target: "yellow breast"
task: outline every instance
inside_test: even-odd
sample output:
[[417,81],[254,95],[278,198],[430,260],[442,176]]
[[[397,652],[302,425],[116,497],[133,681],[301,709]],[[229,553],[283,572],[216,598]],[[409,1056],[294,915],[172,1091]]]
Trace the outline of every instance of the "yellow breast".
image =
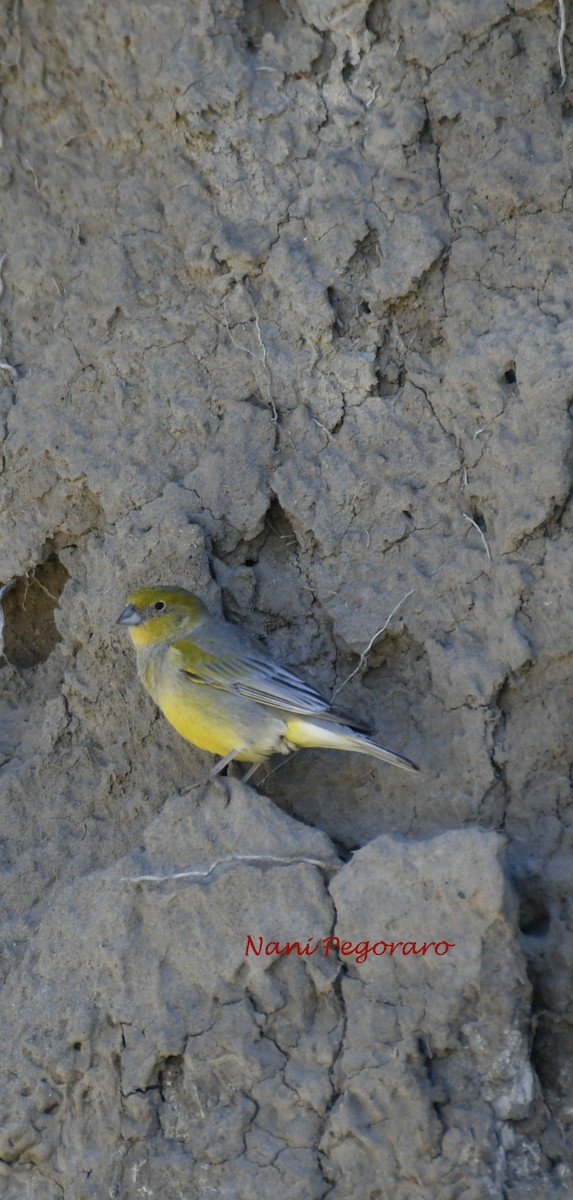
[[222,705],[218,704],[216,697],[206,686],[201,689],[202,695],[196,697],[190,689],[184,691],[167,686],[162,688],[157,699],[160,707],[166,718],[182,737],[195,745],[216,755],[223,756],[236,749],[242,738],[242,732],[232,721]]
[[260,762],[277,751],[285,753],[283,741],[287,721],[276,710],[268,711],[264,706],[224,690],[201,684],[194,684],[170,659],[168,646],[142,647],[138,653],[138,672],[143,683],[169,722],[184,739],[205,750],[222,758],[235,749],[239,761]]

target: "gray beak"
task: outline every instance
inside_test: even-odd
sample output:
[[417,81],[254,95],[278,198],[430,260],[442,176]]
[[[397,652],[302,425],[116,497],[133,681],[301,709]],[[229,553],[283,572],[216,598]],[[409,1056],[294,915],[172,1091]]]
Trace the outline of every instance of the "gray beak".
[[139,612],[133,604],[128,604],[122,612],[117,620],[116,624],[121,624],[129,626],[136,626],[141,624],[143,620],[142,614]]

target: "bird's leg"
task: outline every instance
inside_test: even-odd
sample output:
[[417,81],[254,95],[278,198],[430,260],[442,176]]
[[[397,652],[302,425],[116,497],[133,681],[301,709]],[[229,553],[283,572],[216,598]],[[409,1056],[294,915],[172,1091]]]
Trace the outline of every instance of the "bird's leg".
[[220,774],[230,762],[232,762],[241,751],[239,747],[231,751],[216,763],[209,773],[210,780]]
[[250,767],[242,777],[240,782],[244,784],[253,776],[260,764],[261,763],[253,763]]

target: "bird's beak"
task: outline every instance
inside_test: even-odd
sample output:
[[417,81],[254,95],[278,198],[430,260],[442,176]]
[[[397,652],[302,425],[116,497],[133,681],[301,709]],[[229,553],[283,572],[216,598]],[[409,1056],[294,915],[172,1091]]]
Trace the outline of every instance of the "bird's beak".
[[122,612],[117,620],[116,624],[123,624],[129,626],[136,626],[141,624],[143,620],[143,616],[142,615],[133,604],[128,604]]

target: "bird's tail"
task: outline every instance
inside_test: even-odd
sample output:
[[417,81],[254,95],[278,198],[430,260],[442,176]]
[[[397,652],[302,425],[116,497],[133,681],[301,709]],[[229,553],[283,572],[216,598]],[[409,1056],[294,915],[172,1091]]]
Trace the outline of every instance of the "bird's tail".
[[345,750],[368,755],[411,772],[418,772],[419,768],[410,760],[379,745],[367,737],[346,726],[294,715],[289,718],[285,740],[294,747],[315,747]]

